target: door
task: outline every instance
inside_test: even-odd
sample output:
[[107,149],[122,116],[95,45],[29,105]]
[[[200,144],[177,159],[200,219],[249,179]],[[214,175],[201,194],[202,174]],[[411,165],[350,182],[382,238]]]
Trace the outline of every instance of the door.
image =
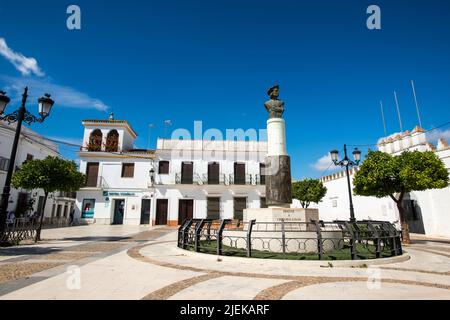
[[403,201],[403,206],[405,209],[407,215],[409,230],[412,233],[425,234],[425,230],[423,221],[422,217],[422,213],[421,209],[416,200],[406,199],[404,200]]
[[181,178],[181,183],[184,184],[192,184],[193,182],[193,163],[191,162],[184,162],[182,163]]
[[56,214],[58,221],[61,217],[62,206],[60,203],[57,207],[57,214]]
[[220,198],[218,197],[208,197],[207,200],[207,219],[220,219]]
[[220,170],[219,163],[213,162],[215,163],[212,163],[208,164],[208,184],[219,184],[219,172]]
[[260,183],[261,185],[265,185],[265,165],[264,163],[260,163]]
[[243,220],[243,212],[245,208],[246,210],[247,204],[247,198],[245,197],[235,197],[234,200],[234,219],[239,220]]
[[260,208],[268,208],[267,204],[266,203],[266,197],[260,197]]
[[150,216],[151,200],[149,199],[142,199],[141,208],[141,217],[140,224],[142,225],[146,225],[150,224]]
[[114,202],[114,210],[113,225],[123,225],[124,213],[125,200],[123,199],[115,199]]
[[98,174],[99,168],[99,163],[87,163],[86,173],[87,177],[87,181],[86,186],[89,187],[97,187]]
[[155,225],[167,225],[168,205],[168,199],[157,199],[156,208],[156,218]]
[[245,164],[243,163],[235,163],[234,166],[234,184],[243,185],[245,185]]
[[182,199],[184,200],[179,200],[179,205],[178,224],[181,225],[185,220],[189,219],[193,219],[193,200],[188,200]]

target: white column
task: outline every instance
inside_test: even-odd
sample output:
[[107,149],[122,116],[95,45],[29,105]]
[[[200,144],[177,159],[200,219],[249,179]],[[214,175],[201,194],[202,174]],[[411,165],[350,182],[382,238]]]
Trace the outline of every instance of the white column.
[[287,156],[286,145],[285,122],[285,120],[281,118],[272,118],[267,121],[267,128],[268,150],[268,156]]

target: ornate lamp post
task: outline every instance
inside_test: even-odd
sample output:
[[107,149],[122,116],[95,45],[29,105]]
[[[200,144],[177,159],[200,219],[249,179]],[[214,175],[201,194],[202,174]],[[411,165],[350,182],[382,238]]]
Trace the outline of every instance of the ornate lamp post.
[[11,101],[4,91],[0,91],[0,120],[4,120],[9,123],[17,123],[16,127],[14,140],[9,161],[9,165],[0,204],[0,236],[3,235],[6,228],[6,224],[8,203],[10,195],[11,181],[14,170],[18,144],[21,132],[22,125],[23,121],[29,125],[32,123],[37,122],[41,123],[49,116],[54,103],[49,94],[46,94],[42,97],[38,99],[38,107],[39,117],[37,117],[28,112],[25,105],[28,95],[28,87],[26,87],[22,96],[22,100],[21,107],[13,112],[12,113],[3,115],[7,105]]
[[344,167],[346,168],[346,172],[348,188],[350,207],[350,219],[351,223],[356,221],[354,213],[354,209],[352,199],[352,193],[350,181],[349,171],[349,167],[358,166],[360,162],[361,158],[361,151],[356,148],[353,152],[354,161],[350,160],[347,155],[347,147],[348,146],[344,145],[344,158],[341,160],[339,160],[338,151],[334,150],[330,151],[331,158],[334,165]]

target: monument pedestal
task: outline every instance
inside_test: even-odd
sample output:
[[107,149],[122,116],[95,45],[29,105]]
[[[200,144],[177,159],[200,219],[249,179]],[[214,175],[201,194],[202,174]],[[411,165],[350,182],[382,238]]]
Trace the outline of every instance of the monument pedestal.
[[280,222],[283,220],[286,222],[309,222],[312,220],[319,220],[319,216],[318,209],[291,208],[273,207],[263,208],[245,209],[243,215],[243,220],[246,221],[255,220],[258,222]]

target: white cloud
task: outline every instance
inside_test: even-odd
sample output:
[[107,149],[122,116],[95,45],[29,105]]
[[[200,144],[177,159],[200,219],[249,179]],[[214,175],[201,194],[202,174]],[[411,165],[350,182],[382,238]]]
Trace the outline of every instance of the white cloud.
[[22,54],[11,49],[7,44],[4,38],[0,38],[0,54],[5,58],[23,75],[29,75],[33,74],[41,77],[45,75],[43,71],[39,67],[36,59],[31,57],[26,57]]
[[448,142],[450,142],[450,129],[444,130],[443,131],[438,129],[426,133],[427,139],[427,141],[434,143],[438,143],[436,142],[441,138],[445,139]]
[[323,171],[328,169],[331,168],[332,162],[329,154],[325,155],[319,159],[313,164],[311,164],[312,167],[319,171]]
[[0,76],[0,81],[6,84],[4,89],[7,91],[9,96],[19,102],[24,89],[27,85],[29,88],[29,99],[35,101],[45,93],[49,93],[55,101],[55,106],[63,106],[72,108],[89,109],[95,109],[101,111],[106,111],[110,108],[99,99],[93,98],[86,94],[78,91],[73,88],[52,83],[50,80],[44,79],[23,78]]

